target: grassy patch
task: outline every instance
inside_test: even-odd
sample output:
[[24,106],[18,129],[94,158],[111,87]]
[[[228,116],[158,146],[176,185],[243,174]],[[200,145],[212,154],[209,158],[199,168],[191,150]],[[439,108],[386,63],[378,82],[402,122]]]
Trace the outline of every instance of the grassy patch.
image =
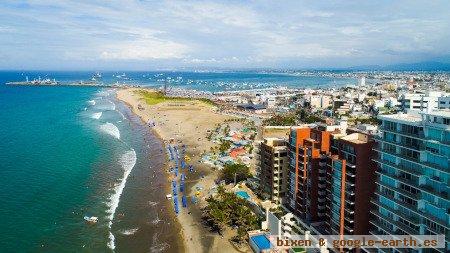
[[156,91],[137,90],[139,91],[135,91],[136,94],[140,95],[145,102],[149,105],[155,105],[164,102],[179,102],[196,101],[201,102],[205,104],[211,106],[215,103],[208,99],[195,99],[179,97],[171,97],[165,96],[162,92]]
[[177,98],[169,97],[165,96],[162,92],[150,91],[149,91],[140,90],[136,91],[136,94],[140,95],[145,102],[149,105],[155,105],[159,103],[168,101],[170,102],[174,102],[179,101],[177,102],[186,101],[192,101],[191,99],[187,98]]

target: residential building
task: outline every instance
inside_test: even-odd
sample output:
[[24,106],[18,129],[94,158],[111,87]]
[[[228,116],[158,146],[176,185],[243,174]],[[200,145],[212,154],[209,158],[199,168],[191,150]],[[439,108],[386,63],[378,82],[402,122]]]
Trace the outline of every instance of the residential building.
[[289,208],[299,219],[309,225],[313,223],[317,225],[323,222],[326,214],[325,209],[325,200],[326,196],[325,192],[326,182],[326,159],[329,152],[330,142],[330,134],[333,132],[345,132],[347,127],[346,121],[342,121],[340,125],[331,125],[321,124],[307,125],[291,128],[289,139],[289,175],[288,190],[286,194],[285,206]]
[[331,106],[332,105],[332,101],[331,96],[324,95],[318,94],[316,95],[310,94],[304,96],[307,103],[311,106],[311,108],[321,109],[325,109]]
[[446,95],[448,96],[443,96],[438,98],[438,105],[439,109],[450,109],[450,95]]
[[259,156],[258,167],[260,182],[260,192],[263,198],[271,200],[274,203],[279,205],[286,191],[287,183],[289,161],[288,160],[288,153],[287,140],[280,138],[264,138],[263,142],[260,143],[259,148]]
[[400,108],[403,112],[414,111],[425,111],[428,109],[433,110],[438,109],[438,101],[439,97],[445,96],[445,93],[438,91],[429,91],[422,93],[409,93],[401,94],[399,98]]
[[[450,110],[437,110],[430,112],[388,115],[382,115],[378,117],[382,122],[381,136],[377,138],[379,143],[376,149],[377,153],[375,161],[378,165],[377,172],[378,176],[375,197],[372,202],[373,206],[371,223],[372,225],[371,234],[408,234],[415,235],[442,234],[446,235],[447,248],[437,250],[441,252],[449,252],[450,226],[450,135]],[[388,250],[382,249],[386,252],[401,252],[394,249]],[[428,251],[417,250],[413,252],[426,252]]]
[[369,230],[369,223],[370,201],[375,188],[375,174],[376,164],[372,161],[374,141],[371,135],[359,132],[355,132],[350,134],[332,134],[330,149],[330,153],[327,157],[326,196],[326,214],[325,230],[328,234],[353,235],[359,235],[368,234]]

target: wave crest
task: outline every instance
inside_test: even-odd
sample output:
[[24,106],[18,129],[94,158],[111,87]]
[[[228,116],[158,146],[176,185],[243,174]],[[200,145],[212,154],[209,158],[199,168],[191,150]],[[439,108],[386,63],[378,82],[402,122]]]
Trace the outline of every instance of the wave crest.
[[120,139],[120,131],[117,127],[117,126],[111,123],[107,122],[107,123],[100,125],[100,130],[101,130],[106,133],[116,138],[116,139]]
[[100,119],[102,115],[102,112],[95,112],[97,113],[93,113],[91,116],[92,119]]
[[110,206],[108,210],[109,216],[108,215],[109,221],[108,226],[110,231],[109,232],[109,240],[108,245],[113,251],[115,248],[115,238],[111,231],[112,222],[115,216],[115,213],[120,201],[120,197],[122,193],[129,175],[136,163],[137,159],[136,153],[134,149],[128,151],[121,156],[118,163],[122,166],[123,170],[123,176],[119,184],[113,188],[113,194],[110,196],[108,205]]

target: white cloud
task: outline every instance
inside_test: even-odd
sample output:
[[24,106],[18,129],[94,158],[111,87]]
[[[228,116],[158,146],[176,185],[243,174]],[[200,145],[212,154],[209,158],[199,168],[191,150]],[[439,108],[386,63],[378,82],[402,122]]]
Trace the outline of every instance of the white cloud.
[[[450,53],[450,17],[446,11],[450,6],[450,1],[441,1],[432,5],[423,0],[413,1],[400,0],[393,2],[376,3],[368,1],[360,1],[356,4],[348,1],[286,1],[282,3],[269,1],[153,1],[115,0],[99,3],[87,1],[47,1],[41,0],[18,4],[14,1],[1,1],[0,6],[0,39],[1,51],[11,64],[21,65],[25,62],[39,64],[76,60],[102,63],[124,61],[163,61],[173,65],[182,64],[248,66],[286,60],[299,63],[305,59],[316,59],[325,62],[332,58],[337,62],[353,63],[353,59],[379,59],[383,61],[410,59],[417,55],[444,55]],[[3,62],[0,68],[9,66]]]
[[104,51],[101,51],[100,58],[104,60],[134,60],[169,59],[176,59],[183,58],[189,51],[188,47],[182,44],[170,41],[163,41],[155,39],[146,39],[146,40],[123,42],[118,43],[114,44],[104,45]]

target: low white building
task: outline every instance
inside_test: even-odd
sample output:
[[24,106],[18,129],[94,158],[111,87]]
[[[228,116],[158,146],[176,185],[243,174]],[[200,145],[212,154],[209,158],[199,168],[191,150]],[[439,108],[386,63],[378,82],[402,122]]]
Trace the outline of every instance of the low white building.
[[439,109],[450,109],[450,95],[446,95],[448,96],[439,97],[438,100],[438,105]]
[[400,109],[405,112],[414,111],[426,111],[427,109],[432,110],[438,109],[438,101],[440,97],[445,97],[450,95],[443,92],[437,91],[429,91],[422,93],[405,93],[400,95],[399,99],[400,105]]

